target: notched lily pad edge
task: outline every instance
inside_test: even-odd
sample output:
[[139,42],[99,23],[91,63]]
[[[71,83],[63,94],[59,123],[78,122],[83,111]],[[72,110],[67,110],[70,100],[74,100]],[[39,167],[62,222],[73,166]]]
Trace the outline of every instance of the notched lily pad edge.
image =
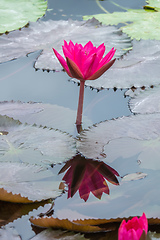
[[[16,119],[5,114],[6,115],[1,115],[0,113],[0,116],[9,118],[10,119],[14,121],[18,121],[17,122],[20,126],[21,124],[25,126],[28,126],[40,128],[51,130],[57,131],[67,135],[75,140],[76,140],[76,138],[67,132],[65,131],[63,131],[57,128],[52,127],[48,127],[45,125],[41,125],[41,124],[39,125],[35,123],[31,124],[29,124],[26,122],[22,123],[19,119]],[[0,101],[0,104],[11,103],[29,104],[42,104],[40,103],[44,104],[41,102],[32,102],[34,101],[23,102],[19,100],[17,101],[12,100],[10,101]],[[76,128],[76,125],[75,126]]]
[[[37,227],[44,228],[51,228],[49,227],[56,229],[66,229],[72,231],[86,233],[93,233],[113,231],[118,230],[119,226],[123,220],[127,221],[133,218],[135,216],[131,216],[127,218],[126,217],[122,218],[101,219],[85,219],[83,220],[79,219],[71,221],[68,218],[64,219],[60,219],[52,217],[53,216],[49,217],[45,216],[41,218],[39,217],[33,217],[33,216],[29,219],[31,223],[31,224]],[[149,230],[154,231],[158,231],[158,227],[156,227],[160,225],[160,218],[148,218],[148,220]],[[43,222],[42,223],[38,225],[37,221],[39,220]],[[112,228],[111,224],[113,224]]]

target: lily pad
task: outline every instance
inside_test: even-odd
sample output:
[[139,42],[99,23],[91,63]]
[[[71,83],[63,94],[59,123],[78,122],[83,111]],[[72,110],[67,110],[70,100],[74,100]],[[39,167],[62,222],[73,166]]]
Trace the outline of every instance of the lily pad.
[[[129,9],[128,11],[124,12],[115,12],[108,14],[99,14],[87,16],[84,16],[83,19],[86,20],[90,19],[94,17],[95,18],[104,24],[109,25],[116,25],[120,23],[127,25],[120,28],[121,30],[133,39],[134,37],[136,40],[145,39],[153,39],[160,40],[160,28],[159,24],[160,18],[160,12],[156,11],[146,11],[142,9]],[[144,29],[144,31],[141,30]]]
[[129,102],[129,106],[132,112],[135,113],[139,113],[143,114],[148,113],[159,113],[160,111],[160,88],[158,87],[154,87],[156,88],[146,90],[141,93],[138,94],[138,92]]
[[[160,42],[155,40],[143,40],[139,41],[133,40],[133,49],[121,59],[117,60],[111,68],[98,79],[91,81],[86,81],[84,85],[89,86],[99,89],[106,88],[130,88],[134,86],[135,88],[142,87],[148,87],[160,84],[159,74],[160,54]],[[78,82],[75,79],[73,80]]]
[[[140,216],[145,211],[147,218],[160,218],[160,207],[159,200],[160,192],[158,186],[160,182],[160,170],[151,170],[145,169],[145,173],[148,175],[145,178],[133,181],[121,181],[119,186],[110,186],[110,195],[103,195],[101,200],[97,200],[92,194],[85,204],[76,194],[73,198],[66,199],[68,198],[64,195],[59,198],[55,199],[54,216],[56,218],[63,219],[67,218],[70,220],[83,219],[112,219],[113,222],[116,218],[121,218],[133,216]],[[130,173],[138,172],[140,169],[138,164],[136,163],[135,158],[126,160],[121,157],[113,162],[114,166],[116,165],[119,172],[123,174]],[[97,211],[93,211],[94,208]],[[144,171],[144,169],[141,170]]]
[[37,50],[43,50],[40,56],[36,61],[35,66],[36,69],[57,70],[62,70],[61,66],[54,54],[52,49],[53,47],[59,52],[63,55],[62,50],[62,45],[64,44],[64,40],[68,41],[71,40],[75,43],[76,42],[84,44],[90,40],[95,44],[93,45],[99,45],[104,42],[107,48],[107,53],[113,46],[117,49],[116,53],[116,57],[120,57],[127,52],[128,48],[132,47],[131,41],[128,37],[115,27],[109,26],[102,26],[97,20],[93,19],[87,22],[83,21],[71,21],[73,20],[65,21],[54,21],[50,20],[45,22],[40,21],[35,23],[30,23],[29,28],[25,28],[19,31],[12,32],[5,36],[0,36],[0,46],[1,50],[0,55],[0,62],[4,62],[20,57]]
[[52,164],[59,163],[65,161],[74,155],[76,151],[75,144],[75,140],[70,136],[57,130],[33,126],[22,124],[20,122],[4,116],[0,116],[0,161],[5,162],[3,161],[19,162],[35,164],[46,166],[48,164]]
[[159,162],[160,156],[160,139],[158,136],[156,139],[144,140],[139,140],[132,138],[122,138],[116,139],[110,142],[104,146],[104,154],[106,154],[109,159],[109,161],[113,161],[121,156],[122,157],[126,159],[136,155],[136,160],[141,168],[149,169],[153,169],[154,170],[159,169],[160,171],[160,160]]
[[[0,111],[1,115],[6,115],[16,120],[20,120],[22,123],[35,124],[50,127],[73,135],[75,131],[76,126],[75,125],[76,115],[76,111],[66,108],[62,106],[47,104],[39,103],[35,103],[31,102],[27,103],[17,102],[12,101],[10,102],[0,102]],[[85,116],[83,116],[83,128],[87,128],[87,127],[92,125],[92,122]]]
[[14,228],[6,228],[8,229],[4,228],[1,228],[0,231],[0,239],[3,240],[8,240],[6,239],[13,240],[21,240],[21,237],[20,236]]
[[31,217],[30,219],[31,223],[40,227],[50,228],[51,227],[56,229],[57,228],[67,229],[68,230],[78,232],[88,232],[86,233],[95,232],[100,232],[103,230],[97,226],[89,226],[89,225],[85,223],[85,220],[82,224],[78,223],[77,225],[76,221],[74,222],[71,221],[67,219],[61,219],[55,218],[51,216],[52,217],[45,217],[47,216],[40,218],[35,218]]
[[10,202],[0,201],[0,213],[1,211],[0,218],[0,226],[3,226],[14,221],[22,216],[26,215],[30,212],[34,210],[35,210],[41,206],[42,206],[47,203],[51,201],[49,200],[41,202],[39,202],[31,203],[33,204],[27,203],[29,204],[20,203],[16,204],[18,203]]
[[1,163],[0,166],[1,175],[0,178],[0,199],[4,201],[17,202],[27,203],[29,202],[47,200],[45,199],[55,198],[60,195],[61,195],[61,191],[59,189],[59,184],[60,182],[56,180],[56,175],[52,175],[54,174],[49,170],[45,170],[40,167],[41,166],[28,165],[21,163],[11,163],[7,162],[5,163]]
[[38,18],[42,17],[45,13],[47,9],[47,1],[45,0],[1,0],[0,5],[0,33],[3,33],[15,30],[24,27],[29,21],[33,22],[37,21]]
[[48,229],[46,230],[45,230],[40,233],[31,239],[32,240],[57,240],[55,239],[64,240],[86,240],[83,235],[79,234],[80,233],[76,234],[71,232],[65,232],[60,230],[56,230]]
[[[89,158],[100,159],[105,159],[106,157],[107,162],[113,162],[107,156],[108,152],[105,152],[104,147],[112,140],[122,138],[128,138],[140,140],[158,140],[160,135],[160,114],[148,114],[146,115],[138,115],[120,118],[103,122],[100,123],[86,130],[81,133],[80,138],[78,149],[82,154]],[[117,154],[114,148],[115,154],[120,155],[122,150],[118,147]],[[129,151],[125,152],[127,158],[130,153]],[[133,149],[132,145],[130,150],[134,151],[134,147]]]

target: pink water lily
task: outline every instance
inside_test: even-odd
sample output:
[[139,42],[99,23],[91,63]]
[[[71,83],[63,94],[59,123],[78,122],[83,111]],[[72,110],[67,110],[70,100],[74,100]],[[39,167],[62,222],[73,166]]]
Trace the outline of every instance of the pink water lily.
[[110,50],[104,58],[103,57],[105,50],[104,42],[103,44],[102,44],[98,47],[93,46],[92,42],[90,41],[83,47],[82,45],[77,43],[76,42],[75,46],[71,40],[68,45],[66,41],[64,41],[64,46],[62,46],[64,55],[66,59],[66,61],[53,47],[53,50],[55,54],[62,66],[71,78],[72,77],[78,79],[82,81],[89,80],[94,80],[98,78],[107,70],[112,66],[115,60],[115,59],[111,60],[116,50],[113,48]]
[[115,53],[116,49],[112,48],[103,58],[103,56],[105,52],[105,48],[104,43],[97,47],[93,46],[93,44],[90,40],[84,47],[82,45],[77,43],[75,44],[71,41],[70,40],[69,45],[65,40],[64,42],[64,46],[62,46],[65,59],[53,48],[53,50],[56,56],[64,69],[70,77],[80,80],[80,88],[79,99],[76,122],[77,126],[81,126],[82,118],[83,103],[84,93],[84,84],[86,80],[94,80],[98,78],[106,71],[112,66],[116,59],[111,60],[113,57]]
[[91,191],[92,192],[94,196],[100,199],[103,193],[109,194],[109,188],[107,184],[106,180],[115,185],[119,185],[119,183],[116,177],[117,176],[119,176],[118,172],[103,162],[101,161],[95,161],[91,159],[87,159],[79,154],[77,154],[77,155],[67,162],[66,163],[59,173],[64,173],[67,169],[67,171],[62,180],[64,180],[68,186],[68,198],[73,197],[73,196],[79,189],[79,194],[81,198],[86,202],[88,198]]
[[140,218],[136,217],[134,217],[130,220],[127,223],[124,219],[122,222],[119,228],[118,235],[118,240],[146,240],[147,238],[148,226],[148,222],[145,214],[144,212]]

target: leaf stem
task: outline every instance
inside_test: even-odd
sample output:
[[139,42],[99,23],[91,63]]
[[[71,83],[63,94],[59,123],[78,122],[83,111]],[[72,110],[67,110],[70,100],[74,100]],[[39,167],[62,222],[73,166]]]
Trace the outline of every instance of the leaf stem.
[[85,81],[82,81],[81,79],[80,84],[79,97],[78,108],[77,113],[76,124],[78,133],[80,132],[80,128],[82,123],[82,117],[83,107],[84,91]]
[[101,5],[99,1],[100,0],[96,0],[96,2],[99,7],[100,8],[106,13],[108,14],[109,12],[102,6]]

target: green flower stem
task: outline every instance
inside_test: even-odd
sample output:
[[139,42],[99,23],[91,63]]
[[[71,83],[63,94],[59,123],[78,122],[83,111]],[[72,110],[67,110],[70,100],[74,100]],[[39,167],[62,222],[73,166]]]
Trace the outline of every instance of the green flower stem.
[[78,106],[77,115],[76,123],[78,133],[79,133],[80,130],[78,130],[79,128],[80,129],[82,123],[82,117],[83,107],[84,91],[85,81],[82,81],[81,79],[80,83],[79,98]]

